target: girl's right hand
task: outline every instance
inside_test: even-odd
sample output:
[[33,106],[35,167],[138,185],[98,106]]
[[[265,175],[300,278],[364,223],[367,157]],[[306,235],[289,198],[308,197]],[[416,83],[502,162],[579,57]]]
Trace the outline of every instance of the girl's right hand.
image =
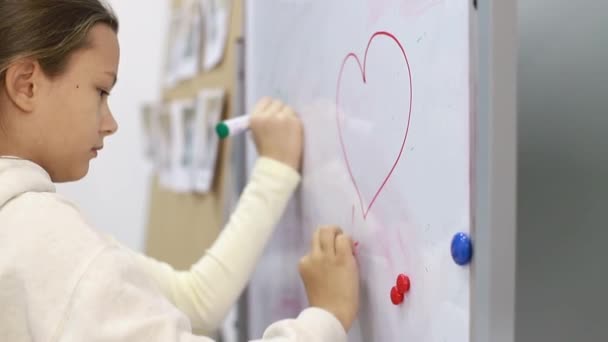
[[259,155],[273,159],[283,163],[299,171],[301,166],[302,151],[303,145],[303,130],[302,123],[295,114],[294,110],[277,100],[266,97],[260,100],[256,105],[251,117],[250,126]]

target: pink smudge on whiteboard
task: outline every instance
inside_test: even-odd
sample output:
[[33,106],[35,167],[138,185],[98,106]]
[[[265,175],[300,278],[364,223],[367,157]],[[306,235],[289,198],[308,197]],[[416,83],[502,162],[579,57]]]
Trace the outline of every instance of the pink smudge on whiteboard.
[[368,0],[368,15],[369,13],[368,19],[370,24],[374,24],[378,22],[378,21],[390,7],[389,4],[391,0]]
[[401,2],[400,10],[401,14],[408,17],[413,16],[418,16],[431,9],[445,3],[445,0],[405,0]]
[[396,232],[400,248],[400,250],[404,255],[406,250],[405,244],[402,238],[401,233],[401,229],[397,229]]

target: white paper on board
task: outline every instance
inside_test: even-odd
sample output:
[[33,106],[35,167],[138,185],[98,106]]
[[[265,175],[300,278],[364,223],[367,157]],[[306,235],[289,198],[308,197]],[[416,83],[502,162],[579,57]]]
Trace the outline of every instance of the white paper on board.
[[231,0],[201,0],[202,10],[204,14],[204,35],[205,35],[203,51],[203,70],[207,71],[216,67],[223,59],[228,37],[229,27],[229,18],[231,6]]
[[170,155],[169,151],[174,145],[171,140],[173,135],[167,130],[171,130],[170,117],[167,111],[168,107],[164,104],[159,102],[150,102],[142,104],[141,115],[143,147],[144,158],[150,163],[154,171],[160,174],[167,170],[170,170]]
[[165,104],[160,107],[158,118],[159,146],[157,168],[158,168],[159,182],[162,187],[170,189],[172,184],[171,180],[172,172],[172,160],[175,153],[175,138],[173,130],[174,123],[173,123],[170,106]]
[[200,3],[198,1],[191,0],[187,1],[173,13],[171,25],[171,40],[166,86],[171,87],[182,81],[193,78],[198,74],[201,56],[202,34],[203,29],[202,24],[202,12]]
[[182,39],[183,43],[180,63],[178,72],[181,80],[189,79],[195,77],[199,71],[200,52],[201,48],[202,30],[202,14],[200,4],[196,1],[191,1],[187,2],[185,7],[184,26]]
[[183,11],[177,9],[172,12],[171,16],[169,32],[168,53],[166,57],[166,64],[164,85],[167,89],[173,87],[177,81],[177,67],[179,63],[180,46],[181,42],[178,38],[182,19]]
[[171,112],[172,120],[175,124],[173,130],[176,138],[175,141],[174,155],[172,157],[171,188],[173,191],[182,193],[187,192],[191,192],[193,188],[192,174],[194,151],[195,121],[196,123],[196,103],[194,99],[190,99],[174,102],[171,106]]
[[141,120],[143,137],[144,157],[149,161],[154,162],[157,160],[158,150],[158,121],[159,109],[157,104],[151,103],[144,103],[141,108]]
[[214,178],[219,147],[219,139],[215,131],[215,125],[220,121],[224,106],[224,101],[225,91],[222,89],[204,89],[199,94],[197,100],[194,146],[193,171],[194,191],[201,193],[206,193],[210,191],[212,187]]

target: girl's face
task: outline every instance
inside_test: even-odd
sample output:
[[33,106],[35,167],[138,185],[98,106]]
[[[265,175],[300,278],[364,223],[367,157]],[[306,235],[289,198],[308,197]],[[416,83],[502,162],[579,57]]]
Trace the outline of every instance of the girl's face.
[[119,47],[117,37],[114,31],[106,25],[98,24],[89,33],[90,47],[76,52],[70,59],[66,72],[60,76],[49,80],[42,95],[46,105],[40,108],[43,127],[39,130],[44,139],[42,148],[44,152],[39,156],[41,164],[56,182],[71,181],[83,178],[87,174],[90,160],[95,158],[103,146],[104,138],[116,132],[118,128],[108,105],[108,96],[116,81],[119,61]]
[[15,86],[13,101],[18,114],[12,116],[11,133],[15,155],[28,158],[43,167],[55,182],[62,182],[78,180],[87,174],[90,162],[102,148],[106,137],[117,131],[117,125],[108,106],[108,95],[116,81],[119,59],[119,47],[116,34],[111,28],[103,24],[98,24],[89,31],[89,46],[72,54],[64,74],[50,78],[34,66],[31,73],[9,79],[16,84],[26,84],[27,95],[20,95],[19,87]]

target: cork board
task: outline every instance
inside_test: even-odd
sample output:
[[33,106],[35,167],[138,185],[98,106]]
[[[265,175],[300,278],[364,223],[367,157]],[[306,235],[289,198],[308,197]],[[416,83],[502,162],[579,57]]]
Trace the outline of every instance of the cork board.
[[[227,141],[221,141],[212,191],[206,194],[182,194],[174,193],[160,186],[158,177],[154,178],[151,185],[145,247],[145,252],[150,256],[166,262],[178,269],[187,269],[200,258],[217,237],[223,224],[224,210],[224,194],[222,190],[227,179],[230,159],[230,147]],[[194,97],[200,89],[221,87],[226,90],[226,101],[222,116],[226,119],[232,112],[232,101],[236,88],[236,66],[237,60],[235,43],[242,35],[243,1],[233,0],[231,8],[229,33],[224,57],[219,66],[190,80],[181,83],[163,93],[164,102]],[[181,1],[173,0],[173,8],[178,7]]]

